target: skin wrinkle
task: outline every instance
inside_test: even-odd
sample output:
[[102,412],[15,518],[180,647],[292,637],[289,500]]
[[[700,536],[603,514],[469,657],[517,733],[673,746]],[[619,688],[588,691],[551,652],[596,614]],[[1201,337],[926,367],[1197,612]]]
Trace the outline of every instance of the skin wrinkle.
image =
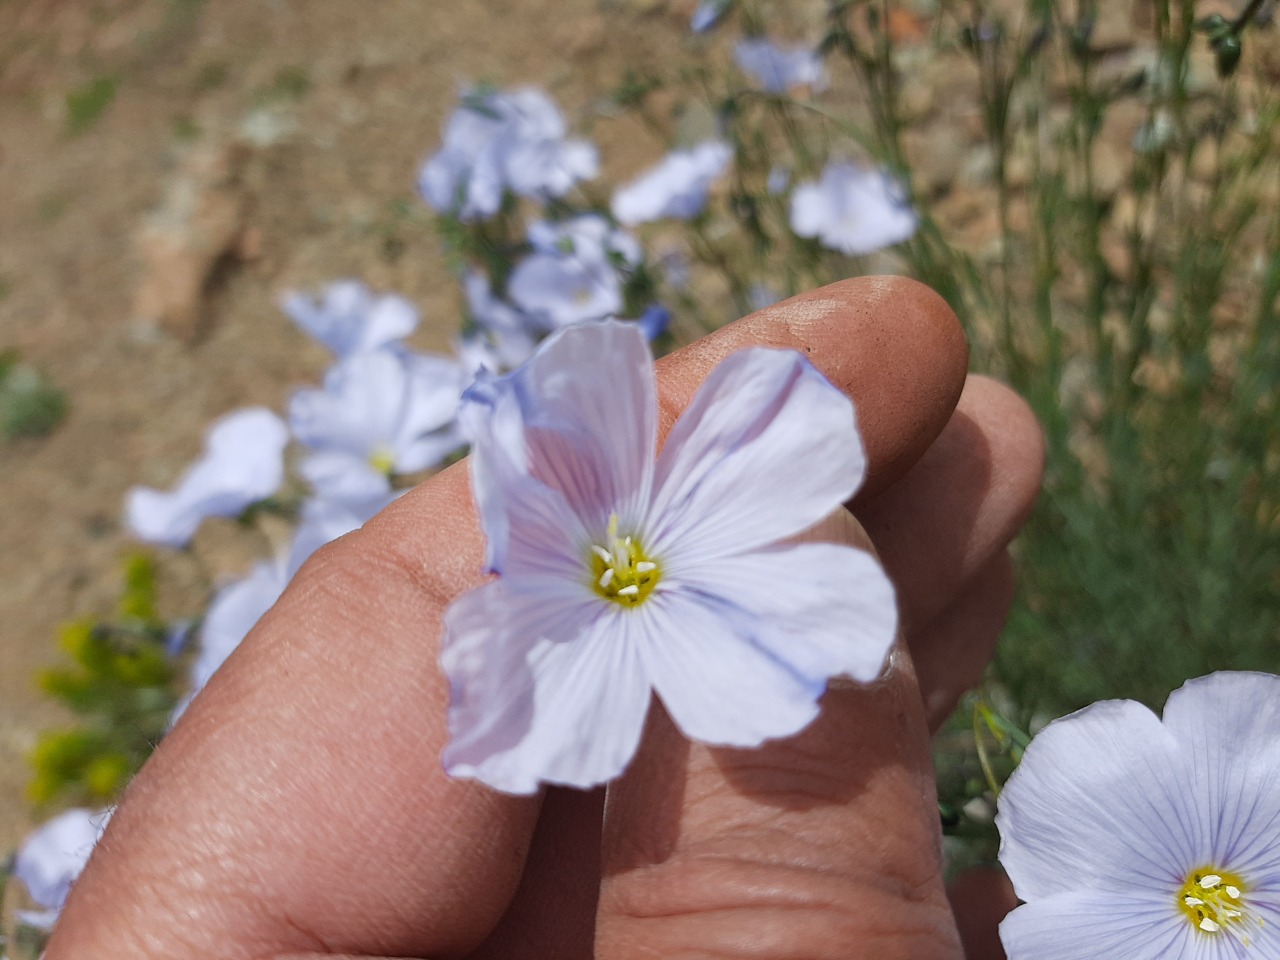
[[[691,856],[676,879],[659,871],[626,889],[626,901],[608,903],[609,911],[627,919],[625,927],[613,936],[633,947],[617,953],[628,958],[641,956],[690,957],[701,955],[735,957],[751,956],[848,957],[851,945],[858,944],[859,956],[919,958],[952,955],[937,952],[941,943],[949,950],[955,945],[943,931],[950,925],[950,909],[933,896],[917,895],[920,888],[904,892],[868,882],[867,872],[819,872],[802,865],[748,860],[740,854]],[[897,948],[892,953],[876,949],[879,936]],[[875,926],[878,917],[892,917],[879,930]],[[635,947],[642,943],[656,948],[653,953]],[[783,943],[800,952],[792,953],[777,945]],[[743,949],[729,949],[735,939]],[[679,947],[685,939],[693,950]],[[903,951],[904,940],[912,946]]]

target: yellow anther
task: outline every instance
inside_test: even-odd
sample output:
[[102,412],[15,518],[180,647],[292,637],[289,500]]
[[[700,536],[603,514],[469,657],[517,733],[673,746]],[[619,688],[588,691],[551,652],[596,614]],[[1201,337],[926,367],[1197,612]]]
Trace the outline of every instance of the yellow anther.
[[648,597],[660,579],[660,565],[646,554],[638,538],[634,535],[619,536],[617,516],[610,517],[604,544],[590,544],[586,559],[592,587],[601,597],[627,607],[638,605]]
[[1190,923],[1203,933],[1215,936],[1237,936],[1245,946],[1249,943],[1248,933],[1251,926],[1260,924],[1260,920],[1250,916],[1246,904],[1241,901],[1242,891],[1249,889],[1241,877],[1228,871],[1207,866],[1189,873],[1177,896],[1177,904]]

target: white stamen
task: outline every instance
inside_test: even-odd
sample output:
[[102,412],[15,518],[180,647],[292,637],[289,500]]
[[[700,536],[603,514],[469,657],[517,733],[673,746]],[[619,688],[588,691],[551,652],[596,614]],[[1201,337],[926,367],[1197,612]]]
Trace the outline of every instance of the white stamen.
[[592,545],[591,549],[598,557],[608,565],[613,564],[613,559],[609,552],[598,545]]
[[624,544],[629,547],[632,545],[632,537],[628,535],[623,540]]
[[646,573],[656,569],[657,567],[656,563],[646,561],[642,561],[637,563],[635,568],[638,573]]
[[1221,876],[1210,874],[1201,878],[1198,885],[1203,889],[1211,889],[1217,886],[1221,883]]
[[1238,918],[1242,915],[1241,911],[1234,910],[1230,909],[1223,909],[1223,915],[1230,919]]
[[1199,924],[1199,928],[1204,931],[1212,933],[1217,932],[1221,929],[1219,924],[1212,920],[1206,917]]
[[1203,905],[1204,901],[1198,898],[1191,896],[1184,897],[1184,903],[1188,906],[1194,907]]
[[599,585],[602,589],[607,587],[614,577],[615,571],[613,567],[608,567],[601,576],[598,581]]
[[1240,895],[1240,890],[1236,887],[1228,884],[1225,888],[1225,890],[1228,896],[1234,899],[1239,899]]
[[639,586],[634,584],[617,590],[619,596],[634,596],[639,594]]

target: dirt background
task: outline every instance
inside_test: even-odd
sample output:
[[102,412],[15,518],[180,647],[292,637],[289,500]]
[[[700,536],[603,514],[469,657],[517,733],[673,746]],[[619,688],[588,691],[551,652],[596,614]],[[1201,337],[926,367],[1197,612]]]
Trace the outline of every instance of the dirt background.
[[[694,0],[186,0],[0,0],[0,349],[15,348],[68,395],[69,414],[49,437],[0,444],[0,856],[24,837],[34,819],[23,797],[29,751],[40,730],[66,719],[33,689],[34,671],[59,661],[54,628],[67,617],[109,613],[120,588],[120,559],[132,544],[119,523],[124,492],[135,483],[168,486],[200,451],[204,430],[216,416],[251,403],[282,410],[291,390],[318,381],[329,355],[288,323],[275,304],[283,292],[352,277],[411,298],[425,316],[416,346],[444,350],[459,321],[459,294],[414,183],[420,162],[438,146],[442,123],[467,82],[540,85],[554,94],[574,129],[588,131],[601,148],[604,183],[618,183],[656,159],[665,146],[637,120],[606,108],[628,66],[663,70],[725,54],[729,39],[698,40],[687,33]],[[907,146],[917,183],[951,238],[980,257],[993,255],[998,231],[973,64],[955,50],[940,56],[931,44],[931,1],[904,2],[891,26],[901,44]],[[217,520],[202,527],[192,554],[163,557],[162,606],[174,616],[196,612],[207,577],[241,572],[271,548]],[[1107,0],[1092,41],[1117,70],[1141,54],[1144,2]],[[1100,171],[1119,169],[1143,112],[1137,110],[1106,137]],[[97,85],[115,85],[111,102],[77,133],[70,101]],[[788,16],[812,6],[815,21],[788,23],[791,34],[816,42],[822,3],[788,6]],[[675,106],[660,93],[652,106],[660,113]]]
[[[600,95],[620,81],[623,64],[657,57],[685,42],[690,4],[601,5],[595,0],[469,0],[462,2],[306,0],[0,0],[0,348],[14,348],[68,394],[69,414],[49,437],[0,445],[0,854],[17,843],[33,823],[22,794],[28,774],[25,757],[41,728],[65,719],[33,689],[33,672],[60,659],[53,638],[57,623],[70,616],[109,612],[120,586],[119,559],[131,544],[120,528],[121,498],[133,483],[168,486],[200,450],[203,431],[213,417],[254,402],[281,410],[291,389],[317,381],[328,356],[290,325],[275,305],[282,291],[353,277],[412,298],[425,315],[416,345],[443,350],[458,324],[458,295],[415,187],[417,167],[438,144],[441,125],[464,82],[535,83],[551,90],[573,123],[587,119]],[[258,545],[215,523],[197,541],[196,558],[165,559],[164,606],[174,613],[191,612],[203,568],[227,572],[248,566]],[[624,122],[595,130],[611,180],[651,160],[661,147]],[[87,130],[71,133],[66,97],[103,78],[114,78],[115,98]]]

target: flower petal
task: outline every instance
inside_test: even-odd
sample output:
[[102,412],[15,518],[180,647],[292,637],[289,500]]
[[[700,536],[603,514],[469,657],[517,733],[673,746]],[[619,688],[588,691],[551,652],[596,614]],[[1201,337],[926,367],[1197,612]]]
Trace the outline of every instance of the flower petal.
[[385,452],[394,453],[392,446],[403,419],[409,388],[409,376],[403,359],[392,351],[384,349],[351,356],[331,367],[325,377],[323,389],[298,390],[290,400],[289,415],[292,432],[303,444],[316,449],[339,449],[366,458],[385,448]]
[[303,458],[299,463],[298,469],[301,476],[311,484],[318,496],[344,503],[363,503],[390,493],[390,483],[386,475],[372,466],[367,460],[355,454],[343,450],[333,449],[313,453]]
[[806,543],[766,549],[735,557],[721,558],[692,569],[680,568],[665,573],[679,584],[675,589],[714,599],[719,607],[736,609],[733,622],[750,624],[750,641],[814,682],[842,674],[864,682],[874,680],[881,672],[897,631],[897,611],[893,586],[876,560],[866,552],[837,543]]
[[31,834],[16,853],[13,863],[13,874],[24,883],[32,899],[41,906],[57,910],[61,908],[73,884],[85,866],[93,849],[105,828],[112,812],[75,808],[61,813],[45,823]]
[[744,553],[796,534],[819,521],[856,491],[864,476],[866,464],[852,403],[797,352],[755,348],[733,353],[712,371],[676,424],[659,457],[647,550],[691,563],[710,558]]
[[630,324],[607,322],[570,328],[547,339],[531,362],[504,378],[480,376],[465,395],[459,416],[472,440],[472,481],[489,545],[491,568],[504,570],[511,517],[525,518],[512,501],[516,489],[531,480],[556,494],[552,499],[528,489],[518,495],[549,519],[558,514],[565,528],[555,542],[563,549],[566,535],[585,550],[588,536],[601,537],[615,512],[624,530],[637,530],[652,482],[652,455],[656,433],[656,401],[651,357],[642,332]]
[[396,472],[412,473],[438,466],[446,457],[466,444],[456,420],[463,390],[471,378],[458,361],[444,356],[428,354],[410,354],[403,358],[407,374],[405,404],[393,443]]
[[330,285],[318,301],[299,293],[287,294],[281,304],[282,309],[297,325],[327,347],[340,358],[394,344],[412,332],[418,325],[417,311],[408,300],[393,294],[377,296],[359,281],[340,281]]
[[221,589],[211,602],[202,625],[199,652],[191,667],[193,691],[201,690],[216,671],[267,611],[276,603],[287,584],[286,568],[282,562],[263,562],[257,564],[250,575]]
[[1198,821],[1193,794],[1196,784],[1181,757],[1177,741],[1146,707],[1133,701],[1103,701],[1052,723],[1037,735],[999,797],[997,824],[1001,837],[1000,859],[1021,898],[1027,900],[1107,884],[1168,893],[1171,903],[1196,862]]
[[203,456],[187,470],[174,488],[168,492],[139,487],[130,491],[126,501],[126,520],[134,534],[145,541],[179,547],[188,541],[205,517],[235,517],[251,504],[271,496],[281,485],[284,476],[283,453],[289,435],[281,419],[266,408],[246,408],[223,417],[210,428]]
[[[1009,960],[1192,960],[1209,960],[1233,955],[1226,949],[1219,953],[1203,936],[1197,944],[1197,932],[1175,907],[1171,896],[1167,902],[1114,889],[1115,877],[1099,877],[1099,888],[1058,894],[1019,906],[1000,924],[1000,935]],[[1228,949],[1230,941],[1219,944]]]
[[748,614],[716,597],[675,590],[654,593],[636,613],[644,632],[640,653],[654,688],[673,720],[687,737],[706,743],[751,748],[766,740],[795,734],[818,714],[818,701],[826,687],[826,677],[807,676],[757,635],[757,626]]
[[1200,832],[1207,845],[1198,854],[1202,862],[1219,864],[1254,881],[1265,876],[1273,876],[1280,891],[1280,677],[1264,673],[1220,672],[1192,680],[1170,695],[1163,714],[1165,727],[1180,745],[1196,775],[1195,788],[1201,820]]
[[450,775],[477,778],[497,789],[516,794],[534,793],[542,781],[587,788],[618,776],[630,760],[638,744],[651,693],[637,656],[636,639],[623,609],[610,606],[584,587],[548,578],[541,582],[498,580],[461,596],[446,612],[442,662],[451,686],[449,721],[452,738],[443,755]]

